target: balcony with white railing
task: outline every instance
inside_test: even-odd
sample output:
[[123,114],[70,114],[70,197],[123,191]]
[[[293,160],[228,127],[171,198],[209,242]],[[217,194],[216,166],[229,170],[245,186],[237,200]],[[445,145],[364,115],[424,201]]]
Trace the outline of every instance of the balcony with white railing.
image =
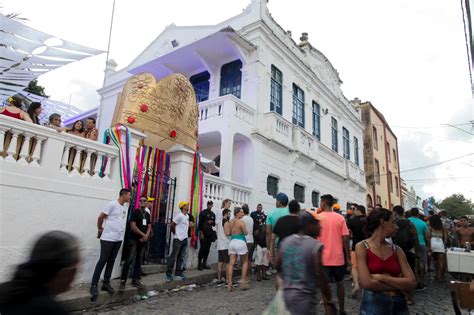
[[232,95],[227,95],[199,103],[199,133],[206,133],[214,131],[218,131],[222,128],[236,127],[241,132],[246,133],[250,133],[250,130],[254,127],[256,116],[256,110],[246,104],[239,99]]
[[366,183],[365,172],[360,169],[357,165],[352,162],[348,160],[345,161],[346,165],[346,174],[347,178],[362,187],[366,187]]
[[293,124],[285,119],[280,115],[274,112],[268,112],[263,115],[262,123],[258,125],[259,129],[259,132],[265,137],[288,148],[293,148]]
[[302,128],[298,126],[293,126],[293,150],[300,152],[304,154],[309,158],[314,159],[318,154],[318,149],[319,147],[317,143],[318,142],[316,138],[308,132]]
[[338,154],[338,153],[333,151],[329,148],[323,144],[318,142],[318,157],[317,162],[325,168],[342,177],[345,178],[347,177],[346,170],[345,159]]
[[205,200],[212,200],[216,205],[220,206],[220,205],[224,199],[230,199],[234,205],[240,206],[246,203],[248,204],[250,200],[252,189],[251,187],[246,186],[211,175],[205,173],[204,178],[203,196]]
[[[62,132],[58,132],[54,129],[0,115],[0,161],[2,177],[2,183],[12,183],[26,176],[32,179],[23,183],[27,185],[34,180],[42,180],[49,182],[62,183],[53,189],[67,192],[67,185],[79,185],[87,188],[86,191],[92,188],[103,189],[113,189],[116,185],[115,181],[120,181],[119,174],[113,169],[117,167],[118,150],[114,147]],[[102,163],[106,158],[107,162],[102,174],[99,174]]]

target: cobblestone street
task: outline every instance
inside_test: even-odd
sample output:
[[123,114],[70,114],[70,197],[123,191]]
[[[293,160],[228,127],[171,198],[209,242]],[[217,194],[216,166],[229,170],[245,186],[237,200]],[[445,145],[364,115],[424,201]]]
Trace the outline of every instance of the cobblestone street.
[[[212,284],[208,284],[189,291],[183,290],[176,292],[159,292],[158,295],[149,299],[125,305],[118,305],[84,313],[89,315],[98,314],[167,314],[173,315],[184,314],[260,314],[270,302],[274,294],[274,283],[273,279],[261,282],[252,281],[249,290],[245,291],[237,289],[229,294],[224,286],[218,287]],[[411,314],[454,314],[449,293],[446,284],[440,284],[430,281],[425,291],[417,292],[415,298],[415,305],[410,307]],[[348,314],[358,314],[359,300],[346,298],[346,310]],[[346,296],[350,289],[350,281],[346,281]]]

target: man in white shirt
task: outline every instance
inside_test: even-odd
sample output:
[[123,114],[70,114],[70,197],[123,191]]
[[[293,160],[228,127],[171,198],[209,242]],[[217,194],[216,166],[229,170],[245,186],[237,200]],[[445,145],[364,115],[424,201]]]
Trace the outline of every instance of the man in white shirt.
[[170,228],[174,235],[173,243],[172,252],[168,258],[166,277],[168,282],[173,281],[172,272],[176,262],[175,274],[178,278],[185,279],[184,274],[182,270],[184,256],[187,249],[187,242],[189,226],[189,217],[188,213],[189,207],[189,202],[183,201],[179,203],[180,212],[173,218]]
[[106,265],[102,289],[110,294],[114,294],[114,289],[110,286],[110,281],[114,263],[124,237],[126,227],[128,206],[131,194],[129,189],[124,188],[120,190],[118,199],[110,202],[99,215],[97,222],[97,226],[98,230],[97,237],[100,238],[101,250],[100,257],[95,269],[92,280],[90,291],[93,301],[97,299],[98,293],[98,284],[100,276],[105,265]]
[[248,233],[246,236],[245,235],[248,251],[248,257],[249,263],[248,274],[248,278],[250,278],[251,264],[251,263],[253,259],[254,245],[254,241],[253,232],[254,222],[252,218],[251,218],[249,214],[250,214],[249,208],[247,204],[242,205],[242,209],[244,212],[244,216],[242,219],[246,225]]

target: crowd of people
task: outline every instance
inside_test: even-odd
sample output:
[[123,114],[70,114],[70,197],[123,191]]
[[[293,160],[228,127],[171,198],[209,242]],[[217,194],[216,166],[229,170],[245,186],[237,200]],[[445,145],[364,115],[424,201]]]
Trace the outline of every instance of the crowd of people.
[[[56,113],[51,113],[48,118],[48,121],[43,125],[54,129],[58,132],[63,132],[95,141],[98,139],[98,130],[96,127],[96,120],[92,117],[87,118],[86,123],[81,120],[75,121],[71,127],[66,127],[62,126],[62,119],[60,114]],[[24,108],[22,99],[16,96],[8,98],[8,104],[0,109],[0,115],[3,115],[17,119],[23,120],[34,124],[41,125],[40,116],[43,111],[42,103],[38,102],[31,102],[25,112],[23,109]]]
[[[212,201],[208,201],[204,210],[199,213],[197,229],[199,243],[198,270],[209,269],[208,258],[212,243],[217,241],[218,261],[216,286],[226,285],[228,292],[240,287],[243,291],[249,288],[252,272],[257,282],[268,280],[275,273],[275,286],[281,297],[280,301],[291,315],[317,314],[321,304],[325,314],[346,314],[344,281],[351,275],[353,286],[350,298],[360,297],[360,314],[409,314],[408,305],[415,303],[414,292],[426,288],[426,273],[433,263],[436,281],[443,281],[446,270],[446,249],[455,246],[470,248],[474,243],[474,231],[466,216],[454,221],[443,211],[425,216],[416,208],[406,211],[400,205],[388,210],[379,205],[366,208],[362,205],[350,204],[344,216],[331,194],[322,195],[319,209],[302,209],[296,200],[289,201],[287,194],[279,193],[276,197],[276,207],[266,213],[260,203],[252,213],[247,204],[232,208],[232,201],[226,198],[219,209],[214,212]],[[0,313],[5,314],[28,314],[36,310],[51,314],[67,314],[66,310],[54,299],[55,295],[68,290],[74,278],[80,258],[78,240],[66,232],[54,231],[41,236],[34,246],[29,260],[18,266],[11,280],[0,285]],[[100,240],[100,256],[93,273],[90,290],[93,302],[98,297],[100,276],[105,268],[101,290],[113,295],[115,291],[110,282],[115,261],[122,244],[126,250],[120,278],[119,292],[124,292],[130,274],[131,285],[139,289],[146,288],[141,282],[143,256],[152,235],[150,211],[152,197],[140,196],[138,209],[133,210],[128,218],[131,191],[121,188],[118,198],[110,202],[101,211],[97,220],[97,236]],[[189,212],[189,202],[182,201],[170,225],[173,236],[170,254],[167,258],[166,280],[170,282],[176,278],[185,279],[188,241],[194,232],[195,220]],[[240,262],[241,280],[234,282],[234,273]],[[333,300],[331,286],[336,286],[337,303]]]

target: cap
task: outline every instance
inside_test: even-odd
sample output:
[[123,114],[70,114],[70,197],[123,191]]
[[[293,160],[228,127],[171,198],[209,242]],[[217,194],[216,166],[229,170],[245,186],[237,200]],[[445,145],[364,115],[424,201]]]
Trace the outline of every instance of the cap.
[[185,206],[189,204],[189,202],[185,201],[181,201],[179,204],[179,208],[181,209]]
[[207,205],[213,205],[213,201],[212,200],[208,200],[210,201],[207,201]]
[[336,204],[333,205],[333,209],[336,210],[340,210],[341,209],[340,205],[336,203]]
[[276,199],[276,200],[281,202],[285,204],[288,204],[288,197],[285,193],[281,193],[281,192],[277,194]]
[[147,201],[150,202],[155,201],[155,198],[149,197],[148,196]]

